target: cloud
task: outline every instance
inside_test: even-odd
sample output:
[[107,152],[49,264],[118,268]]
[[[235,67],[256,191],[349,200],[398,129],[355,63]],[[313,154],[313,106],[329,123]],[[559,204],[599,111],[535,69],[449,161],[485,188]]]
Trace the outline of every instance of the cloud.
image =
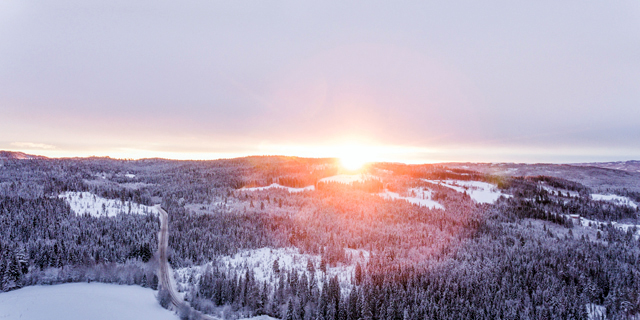
[[14,142],[10,145],[21,148],[38,149],[55,149],[56,147],[52,145],[44,144],[40,143],[24,142]]

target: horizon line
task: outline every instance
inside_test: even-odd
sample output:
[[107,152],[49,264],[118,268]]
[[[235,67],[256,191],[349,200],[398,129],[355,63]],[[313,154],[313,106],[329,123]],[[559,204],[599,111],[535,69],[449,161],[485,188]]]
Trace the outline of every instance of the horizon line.
[[[36,158],[67,160],[100,159],[105,159],[123,161],[137,161],[154,160],[177,161],[196,161],[201,162],[210,161],[231,160],[255,157],[276,157],[287,158],[340,160],[340,157],[327,156],[323,157],[303,156],[280,154],[253,154],[239,155],[228,157],[215,157],[203,159],[189,158],[150,157],[142,157],[138,158],[134,157],[121,157],[106,155],[86,155],[64,156],[50,156],[34,153],[30,151],[26,151],[13,149],[2,149],[0,153],[6,152],[11,153],[19,153],[28,156],[35,157],[35,159],[12,159],[15,160],[39,160]],[[603,161],[567,162],[547,162],[533,161],[529,162],[525,161],[520,162],[512,161],[436,161],[413,162],[393,161],[373,161],[367,162],[367,164],[386,163],[412,165],[437,164],[526,164],[530,165],[535,164],[548,164],[561,165],[584,164],[613,163],[622,163],[627,162],[640,161],[635,159],[627,160]],[[5,159],[0,158],[0,160],[7,160]]]

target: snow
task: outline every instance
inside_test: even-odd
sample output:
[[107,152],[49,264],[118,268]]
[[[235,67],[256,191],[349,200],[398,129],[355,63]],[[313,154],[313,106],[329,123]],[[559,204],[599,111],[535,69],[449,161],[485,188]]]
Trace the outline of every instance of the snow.
[[121,213],[142,214],[158,214],[157,209],[152,206],[141,205],[130,201],[122,201],[118,199],[108,199],[100,197],[89,192],[66,192],[58,196],[58,197],[65,200],[70,206],[72,211],[79,215],[87,213],[96,217],[104,216],[111,217]]
[[622,230],[627,233],[629,229],[636,228],[635,237],[637,238],[635,239],[640,238],[640,226],[631,224],[620,223],[616,222],[612,222],[612,224],[613,226]]
[[587,318],[587,319],[591,320],[602,319],[606,319],[606,307],[601,305],[598,305],[590,303],[591,304],[586,304]]
[[[640,225],[621,223],[613,221],[611,223],[613,227],[623,230],[624,232],[628,232],[629,229],[636,227],[636,231],[634,235],[635,239],[640,239]],[[583,218],[585,217],[580,217],[580,225],[584,227],[590,227],[590,224],[594,228],[596,228],[607,225],[607,223],[589,219]]]
[[147,319],[170,320],[178,320],[177,316],[170,311],[163,309],[156,300],[153,290],[137,286],[131,286],[97,283],[73,283],[48,286],[32,286],[0,294],[0,319],[20,319],[25,320],[34,319],[60,319],[73,320],[77,319],[108,320],[115,319],[130,320]]
[[562,192],[562,193],[567,195],[570,197],[580,197],[579,193],[575,191],[566,190],[554,188],[546,185],[541,185],[542,188],[546,191],[550,193],[553,192]]
[[591,194],[592,199],[598,201],[604,201],[613,202],[614,204],[621,205],[625,205],[635,209],[639,206],[627,197],[617,195],[607,194],[609,195],[597,194]]
[[336,182],[346,184],[350,184],[354,182],[363,182],[367,180],[373,179],[377,179],[375,177],[367,174],[353,174],[355,175],[339,174],[341,175],[337,175],[321,179],[317,182]]
[[[277,280],[273,269],[274,261],[277,260],[280,270],[296,270],[300,273],[305,272],[309,278],[310,274],[307,270],[307,264],[310,259],[314,265],[316,271],[315,276],[320,286],[325,276],[320,269],[321,256],[301,253],[297,248],[261,248],[259,249],[247,250],[239,252],[233,256],[228,256],[220,257],[218,261],[223,265],[226,265],[228,270],[235,270],[243,275],[245,268],[253,269],[255,280],[263,282],[267,282],[274,285]],[[326,280],[337,276],[343,292],[349,292],[352,285],[351,279],[355,273],[355,266],[357,262],[363,265],[369,260],[370,254],[367,250],[350,249],[346,248],[345,253],[352,263],[348,265],[340,264],[333,266],[327,265]],[[198,281],[208,264],[200,266],[196,266],[177,269],[175,273],[178,284],[178,290],[182,291],[189,287],[189,279],[191,275]]]
[[505,171],[506,174],[510,174],[515,173],[518,171],[518,168],[507,168]]
[[606,225],[606,223],[593,220],[582,217],[580,217],[580,225],[585,227],[589,227],[590,225],[596,227],[596,228],[601,225]]
[[240,319],[238,320],[279,320],[278,318],[274,318],[267,315],[262,315],[254,317],[250,318],[246,318]]
[[143,188],[149,186],[154,185],[152,184],[141,182],[128,182],[126,183],[119,183],[119,185],[125,188],[135,190]]
[[274,188],[279,188],[286,189],[288,192],[293,193],[301,192],[306,191],[311,191],[315,190],[315,186],[311,185],[303,188],[296,188],[283,186],[276,183],[271,184],[271,185],[264,187],[242,188],[241,187],[240,191],[261,191]]
[[425,181],[447,187],[461,193],[466,191],[469,196],[475,201],[479,203],[487,203],[491,204],[496,202],[501,196],[510,197],[510,195],[504,194],[497,190],[496,186],[492,184],[484,182],[476,181],[450,180],[432,180],[422,179]]
[[128,173],[124,175],[126,176],[124,177],[130,178],[128,179],[132,179],[136,177],[136,176],[137,175]]
[[377,194],[385,199],[390,200],[404,200],[412,204],[415,204],[419,206],[423,206],[432,209],[440,209],[444,210],[444,206],[437,202],[431,199],[431,190],[424,188],[410,188],[409,191],[410,194],[417,195],[414,197],[406,197],[402,196],[397,193],[386,190],[383,192]]

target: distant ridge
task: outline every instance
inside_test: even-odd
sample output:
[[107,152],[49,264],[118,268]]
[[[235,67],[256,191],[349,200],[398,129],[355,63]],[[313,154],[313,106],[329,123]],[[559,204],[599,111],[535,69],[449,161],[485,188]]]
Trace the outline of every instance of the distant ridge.
[[576,166],[589,166],[610,169],[619,170],[631,172],[640,172],[640,160],[631,160],[627,161],[608,162],[586,163],[582,163],[570,164]]
[[0,159],[7,160],[24,160],[43,159],[47,159],[47,157],[27,154],[23,152],[11,151],[4,151],[0,150]]

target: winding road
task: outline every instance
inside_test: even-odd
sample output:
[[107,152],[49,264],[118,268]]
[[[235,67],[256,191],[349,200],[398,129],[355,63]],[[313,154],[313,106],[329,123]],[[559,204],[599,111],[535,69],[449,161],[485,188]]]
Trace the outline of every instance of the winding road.
[[168,241],[168,213],[158,205],[155,205],[156,209],[158,210],[161,224],[158,236],[159,269],[159,278],[161,286],[169,291],[171,299],[171,304],[177,307],[184,302],[182,298],[177,292],[167,257]]
[[[167,255],[168,243],[168,213],[159,205],[154,206],[158,211],[161,224],[158,236],[159,275],[160,286],[167,289],[169,292],[171,300],[171,304],[177,308],[182,305],[188,305],[177,291],[173,277],[172,271],[168,263]],[[214,317],[207,315],[201,314],[200,318],[208,320],[220,320],[220,318]]]

